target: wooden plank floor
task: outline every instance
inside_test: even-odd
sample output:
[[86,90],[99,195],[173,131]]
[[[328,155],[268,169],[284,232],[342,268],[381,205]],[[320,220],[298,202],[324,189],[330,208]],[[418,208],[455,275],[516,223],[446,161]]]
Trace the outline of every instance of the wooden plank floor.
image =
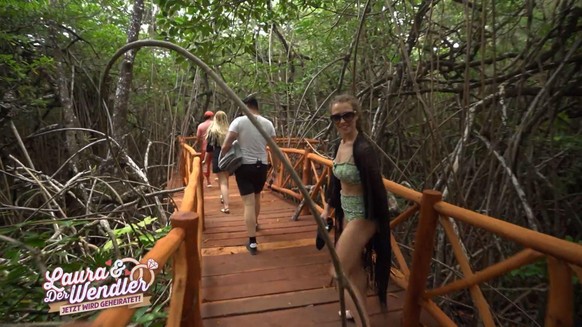
[[[330,287],[329,269],[331,261],[327,250],[317,251],[315,244],[316,225],[311,216],[301,216],[298,221],[290,220],[297,206],[283,199],[279,194],[267,190],[262,193],[261,212],[259,219],[260,229],[257,234],[258,254],[252,257],[244,247],[248,239],[242,213],[242,204],[234,178],[230,177],[230,214],[222,214],[217,182],[210,188],[205,188],[205,202],[206,228],[203,235],[202,289],[203,302],[202,311],[205,326],[340,326],[338,294],[334,287]],[[388,312],[381,313],[376,297],[370,294],[367,300],[373,326],[399,326],[404,295],[402,290],[392,284],[389,289]],[[423,313],[423,324],[430,326],[437,325]],[[354,322],[347,326],[355,326]]]

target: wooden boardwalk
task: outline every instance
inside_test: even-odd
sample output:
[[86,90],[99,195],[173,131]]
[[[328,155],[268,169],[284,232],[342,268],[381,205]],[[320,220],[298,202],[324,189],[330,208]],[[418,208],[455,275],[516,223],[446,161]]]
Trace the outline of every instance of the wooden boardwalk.
[[[327,250],[318,251],[315,246],[316,225],[311,216],[301,216],[297,222],[291,220],[297,204],[284,200],[279,194],[267,190],[262,193],[262,205],[257,238],[259,253],[252,257],[247,251],[245,245],[248,239],[242,215],[242,202],[238,194],[234,178],[230,178],[230,214],[222,214],[217,184],[204,190],[206,223],[202,244],[202,314],[205,326],[340,326],[338,293],[330,283],[329,269],[331,261]],[[399,326],[405,292],[394,285],[390,285],[388,300],[388,312],[381,313],[376,296],[369,295],[367,300],[373,326]],[[425,325],[434,326],[433,320],[423,312],[422,320]],[[348,326],[356,326],[352,321]]]

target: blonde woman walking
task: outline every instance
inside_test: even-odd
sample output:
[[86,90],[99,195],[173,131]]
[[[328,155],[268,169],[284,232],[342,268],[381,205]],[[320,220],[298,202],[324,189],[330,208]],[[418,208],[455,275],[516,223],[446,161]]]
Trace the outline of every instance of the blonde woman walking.
[[221,146],[225,139],[228,132],[229,124],[227,116],[224,111],[219,111],[214,115],[214,119],[208,130],[206,140],[207,138],[207,152],[211,152],[213,157],[212,160],[212,172],[217,175],[221,194],[221,201],[224,206],[220,211],[226,214],[230,213],[229,207],[228,184],[229,173],[227,171],[223,171],[218,167],[219,157],[221,150]]

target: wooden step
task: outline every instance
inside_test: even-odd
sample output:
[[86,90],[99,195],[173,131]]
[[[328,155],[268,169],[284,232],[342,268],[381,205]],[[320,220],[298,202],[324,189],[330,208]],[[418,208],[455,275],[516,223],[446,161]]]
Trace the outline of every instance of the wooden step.
[[257,313],[302,307],[313,305],[337,302],[338,295],[337,291],[333,288],[318,289],[276,294],[223,301],[202,304],[202,315],[204,319],[214,317],[221,317],[246,314]]

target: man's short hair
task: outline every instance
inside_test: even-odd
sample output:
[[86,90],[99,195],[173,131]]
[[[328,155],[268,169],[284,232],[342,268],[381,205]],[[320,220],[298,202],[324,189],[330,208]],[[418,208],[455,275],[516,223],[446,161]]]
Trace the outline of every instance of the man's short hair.
[[258,101],[257,100],[254,94],[248,96],[244,99],[241,101],[244,103],[249,107],[251,107],[257,110],[259,109]]

